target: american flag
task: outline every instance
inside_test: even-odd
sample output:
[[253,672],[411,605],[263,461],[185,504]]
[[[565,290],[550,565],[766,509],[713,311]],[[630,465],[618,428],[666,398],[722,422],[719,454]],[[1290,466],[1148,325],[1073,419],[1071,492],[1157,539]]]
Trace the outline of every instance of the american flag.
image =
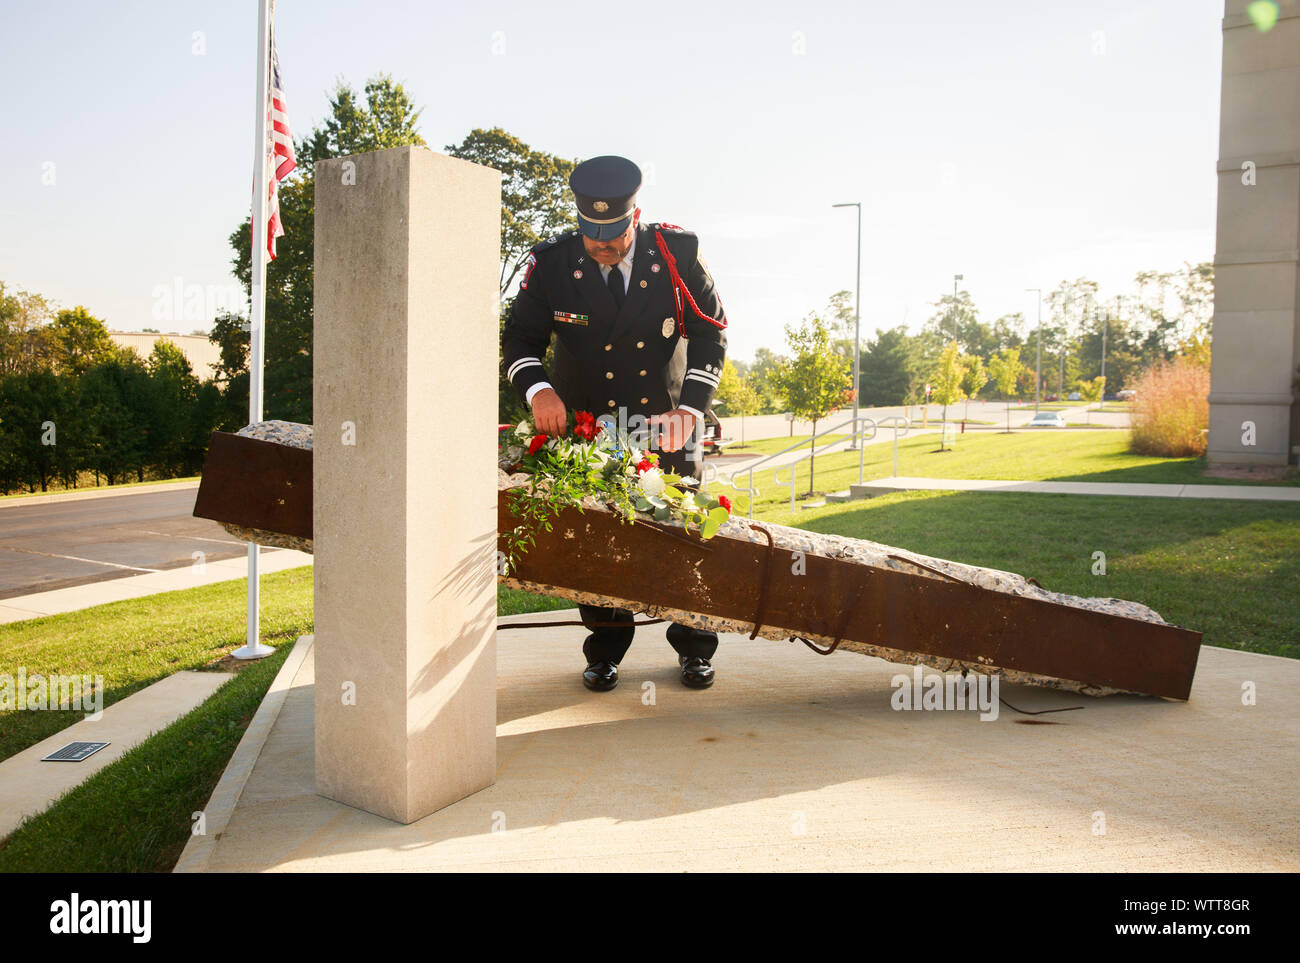
[[267,247],[269,258],[273,260],[276,256],[276,238],[285,234],[279,216],[278,186],[296,167],[295,157],[274,37],[274,27],[272,22],[270,33],[270,72],[269,99],[266,116],[266,138],[267,150],[266,169],[268,174]]

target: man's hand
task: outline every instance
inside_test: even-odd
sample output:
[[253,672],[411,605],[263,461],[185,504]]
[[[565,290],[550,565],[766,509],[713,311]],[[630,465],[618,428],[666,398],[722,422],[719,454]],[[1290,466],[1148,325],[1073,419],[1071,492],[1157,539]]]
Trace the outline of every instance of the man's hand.
[[682,448],[692,436],[695,430],[696,416],[692,413],[679,408],[660,415],[651,416],[647,421],[651,428],[653,444],[656,430],[658,435],[658,448],[667,452],[672,452]]
[[555,389],[547,387],[540,390],[534,394],[531,404],[534,423],[540,433],[559,436],[564,435],[567,429],[567,410]]

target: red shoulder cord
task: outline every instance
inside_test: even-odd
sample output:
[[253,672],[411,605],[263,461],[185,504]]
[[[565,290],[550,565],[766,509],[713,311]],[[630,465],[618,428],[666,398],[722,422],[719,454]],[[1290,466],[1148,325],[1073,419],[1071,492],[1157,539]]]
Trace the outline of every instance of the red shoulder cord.
[[662,252],[667,265],[674,293],[677,328],[681,337],[686,338],[684,315],[683,296],[697,317],[723,329],[727,328],[724,311],[724,321],[719,321],[701,311],[679,273],[675,258],[669,249],[660,230],[656,228],[655,235],[657,246]]

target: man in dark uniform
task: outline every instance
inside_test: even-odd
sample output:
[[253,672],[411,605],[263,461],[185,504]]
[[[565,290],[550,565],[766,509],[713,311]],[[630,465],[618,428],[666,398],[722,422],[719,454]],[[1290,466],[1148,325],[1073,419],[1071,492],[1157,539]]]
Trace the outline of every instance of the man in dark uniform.
[[[580,163],[570,175],[580,230],[554,236],[533,247],[502,335],[503,364],[510,381],[531,411],[539,432],[563,435],[570,410],[611,415],[622,425],[634,426],[643,418],[651,433],[648,447],[659,452],[660,466],[701,480],[702,458],[698,432],[716,389],[725,359],[725,314],[706,266],[699,258],[697,236],[672,224],[642,224],[635,200],[642,183],[638,166],[623,157],[603,156]],[[633,614],[626,609],[579,606],[582,618],[591,630],[582,648],[588,664],[582,678],[589,689],[606,692],[617,684],[617,667],[633,639],[633,627],[594,628],[591,623],[605,621],[632,622]],[[666,635],[678,654],[683,684],[704,689],[713,684],[717,633],[673,623]],[[542,363],[553,334],[555,338],[551,374]]]

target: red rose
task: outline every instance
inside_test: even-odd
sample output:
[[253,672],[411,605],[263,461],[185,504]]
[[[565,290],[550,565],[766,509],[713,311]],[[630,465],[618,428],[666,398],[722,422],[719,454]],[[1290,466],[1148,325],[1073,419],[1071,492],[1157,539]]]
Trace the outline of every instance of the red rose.
[[726,509],[730,514],[732,507],[730,499],[725,495],[718,495],[720,505]]
[[533,437],[528,448],[528,454],[533,455],[547,442],[547,435],[540,434]]
[[575,415],[576,424],[594,424],[595,420],[594,416],[591,412],[583,411],[578,411]]
[[509,424],[500,424],[498,430],[500,432],[510,430],[516,426]]
[[639,474],[642,473],[655,466],[650,460],[644,458],[637,464],[636,469]]

